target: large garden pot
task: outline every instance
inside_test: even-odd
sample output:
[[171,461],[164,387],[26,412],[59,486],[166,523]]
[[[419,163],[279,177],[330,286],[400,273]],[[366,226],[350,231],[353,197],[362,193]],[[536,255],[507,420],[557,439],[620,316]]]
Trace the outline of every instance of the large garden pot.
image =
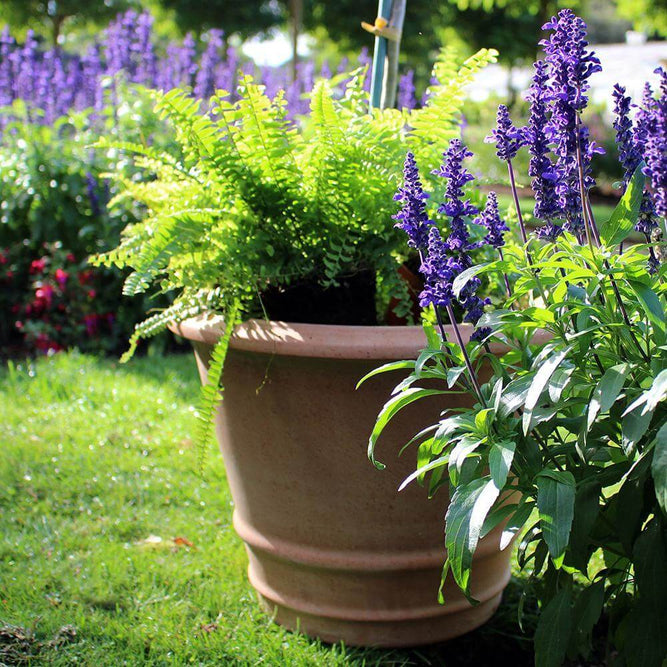
[[[234,527],[247,546],[249,579],[263,606],[281,625],[332,642],[342,640],[351,645],[404,646],[438,642],[465,633],[484,623],[494,612],[510,576],[510,548],[499,552],[497,531],[481,542],[473,565],[472,594],[481,603],[473,608],[449,579],[444,592],[446,604],[438,604],[437,595],[445,556],[443,528],[448,498],[444,488],[429,501],[425,489],[415,484],[398,493],[398,485],[415,468],[416,454],[414,448],[399,458],[399,448],[421,429],[435,422],[443,407],[470,404],[468,397],[446,395],[425,399],[406,408],[388,427],[377,445],[378,458],[387,463],[387,470],[377,471],[366,458],[367,442],[378,412],[402,376],[394,373],[372,378],[357,391],[354,386],[365,373],[390,360],[414,358],[426,342],[421,327],[377,327],[294,324],[250,320],[234,329],[223,377],[224,399],[217,413],[216,427],[234,503]],[[211,348],[224,330],[221,318],[196,318],[172,328],[193,343],[200,375],[204,381]]]

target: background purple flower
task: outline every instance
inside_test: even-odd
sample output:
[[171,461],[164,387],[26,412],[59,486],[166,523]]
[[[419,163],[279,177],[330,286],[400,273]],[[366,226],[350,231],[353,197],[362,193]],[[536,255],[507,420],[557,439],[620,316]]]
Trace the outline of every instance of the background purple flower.
[[485,207],[481,214],[474,220],[475,224],[481,225],[487,229],[487,233],[482,243],[498,249],[505,245],[504,234],[509,228],[499,214],[497,196],[495,192],[491,191],[488,195]]

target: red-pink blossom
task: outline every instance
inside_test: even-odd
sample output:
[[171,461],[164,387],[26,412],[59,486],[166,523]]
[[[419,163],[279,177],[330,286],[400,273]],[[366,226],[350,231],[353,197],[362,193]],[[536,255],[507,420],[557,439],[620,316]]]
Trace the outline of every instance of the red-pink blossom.
[[32,260],[30,267],[30,273],[33,274],[43,272],[46,266],[46,261],[43,259]]
[[64,290],[69,276],[69,274],[61,268],[57,268],[55,272],[55,278],[61,290]]

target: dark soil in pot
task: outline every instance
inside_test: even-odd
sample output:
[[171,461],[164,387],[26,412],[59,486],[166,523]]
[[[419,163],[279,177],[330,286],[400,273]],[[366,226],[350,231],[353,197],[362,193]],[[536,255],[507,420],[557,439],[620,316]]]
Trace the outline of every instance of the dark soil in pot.
[[376,307],[376,281],[375,272],[369,269],[338,278],[337,285],[324,288],[316,278],[297,282],[285,287],[271,286],[263,292],[261,297],[264,308],[269,320],[302,323],[348,325],[363,325],[372,326],[377,324]]

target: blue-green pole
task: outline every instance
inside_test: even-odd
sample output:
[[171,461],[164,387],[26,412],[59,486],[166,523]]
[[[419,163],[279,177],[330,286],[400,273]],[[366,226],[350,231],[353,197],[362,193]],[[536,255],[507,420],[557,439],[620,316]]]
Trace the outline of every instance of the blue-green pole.
[[[387,52],[387,39],[380,36],[375,36],[374,54],[372,68],[371,88],[370,95],[370,108],[376,108],[380,107],[384,74]],[[379,0],[378,13],[378,17],[390,20],[393,0]]]

